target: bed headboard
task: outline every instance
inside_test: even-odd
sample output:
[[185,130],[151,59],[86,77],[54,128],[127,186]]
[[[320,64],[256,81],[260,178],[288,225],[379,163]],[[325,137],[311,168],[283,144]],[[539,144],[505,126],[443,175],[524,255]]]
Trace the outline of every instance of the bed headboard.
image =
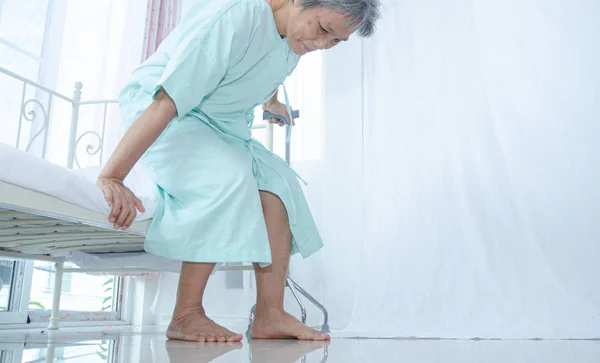
[[[110,99],[83,101],[82,96],[83,83],[79,82],[74,83],[72,96],[64,95],[6,69],[0,66],[0,76],[9,77],[11,85],[18,84],[20,104],[18,114],[18,122],[15,146],[30,153],[33,145],[37,145],[38,153],[42,158],[46,158],[47,146],[49,139],[49,131],[54,110],[53,106],[55,102],[61,102],[61,107],[70,107],[70,116],[63,116],[60,122],[69,122],[66,158],[61,158],[59,163],[71,169],[81,167],[79,158],[85,152],[89,156],[94,156],[94,163],[102,164],[108,156],[105,152],[105,133],[107,126],[107,116],[110,107],[116,107],[119,102],[115,99]],[[253,129],[265,129],[265,146],[273,152],[273,126],[264,122],[258,122],[254,124]],[[90,130],[84,124],[80,115],[88,107],[96,107],[94,130]],[[22,134],[24,130],[29,130],[29,136]],[[25,128],[26,121],[30,123],[30,127]]]

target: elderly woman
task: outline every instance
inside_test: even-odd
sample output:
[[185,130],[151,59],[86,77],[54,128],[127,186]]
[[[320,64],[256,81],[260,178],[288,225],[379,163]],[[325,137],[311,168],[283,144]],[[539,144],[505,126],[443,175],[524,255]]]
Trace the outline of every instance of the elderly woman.
[[254,108],[259,105],[274,114],[283,115],[291,122],[289,105],[278,102],[277,89],[296,66],[301,56],[312,51],[332,48],[355,32],[363,36],[371,35],[379,15],[379,0],[199,0],[174,31],[165,39],[155,54],[134,71],[132,78],[119,96],[126,132],[97,181],[112,209],[109,219],[115,228],[126,229],[135,217],[136,209],[143,211],[142,203],[122,182],[139,159],[157,185],[157,210],[146,237],[145,250],[150,253],[183,262],[173,317],[167,332],[168,338],[197,341],[240,341],[243,337],[216,324],[207,317],[203,305],[203,292],[216,262],[254,262],[257,283],[257,310],[251,337],[267,339],[289,338],[307,340],[327,340],[328,336],[307,327],[283,310],[285,278],[291,254],[299,252],[305,259],[323,246],[295,173],[284,162],[250,137]]

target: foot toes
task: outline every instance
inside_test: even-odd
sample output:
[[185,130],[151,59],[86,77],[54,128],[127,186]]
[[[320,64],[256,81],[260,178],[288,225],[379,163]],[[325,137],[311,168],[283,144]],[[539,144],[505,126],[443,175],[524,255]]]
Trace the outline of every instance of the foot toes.
[[316,332],[306,335],[302,335],[297,338],[300,340],[306,340],[321,341],[325,341],[330,339],[330,337],[329,335]]
[[238,335],[233,335],[228,338],[228,342],[240,342],[243,338],[244,337],[240,334],[236,334]]

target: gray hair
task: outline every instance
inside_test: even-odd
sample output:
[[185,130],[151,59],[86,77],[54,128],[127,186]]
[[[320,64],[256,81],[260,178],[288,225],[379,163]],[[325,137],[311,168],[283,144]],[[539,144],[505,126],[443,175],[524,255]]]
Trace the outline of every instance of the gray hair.
[[375,24],[381,16],[379,8],[380,6],[380,0],[300,0],[300,5],[305,8],[320,6],[330,8],[350,17],[349,21],[347,25],[355,25],[359,34],[364,37],[370,37],[375,31]]

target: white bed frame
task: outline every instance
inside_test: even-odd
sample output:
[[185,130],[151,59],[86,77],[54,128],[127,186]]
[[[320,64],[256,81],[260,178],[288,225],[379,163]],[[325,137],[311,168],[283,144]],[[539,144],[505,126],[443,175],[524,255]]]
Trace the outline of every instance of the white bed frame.
[[[0,181],[0,256],[17,259],[40,260],[54,262],[56,269],[52,308],[48,330],[58,330],[59,323],[60,298],[64,273],[109,273],[113,274],[126,273],[157,272],[157,270],[129,268],[95,269],[64,268],[65,258],[55,256],[63,252],[99,249],[113,249],[120,252],[133,250],[142,251],[145,233],[151,221],[134,222],[127,231],[115,231],[105,216],[42,193]],[[69,103],[72,108],[70,126],[68,153],[66,164],[68,168],[79,167],[77,148],[85,136],[90,134],[96,138],[97,145],[88,144],[85,150],[90,155],[98,155],[102,164],[104,134],[108,106],[119,101],[113,100],[81,101],[82,85],[79,81],[75,84],[72,98],[62,95],[41,85],[0,67],[0,73],[22,83],[22,93],[16,147],[21,148],[20,142],[23,119],[40,125],[32,132],[27,145],[23,149],[28,152],[35,141],[42,143],[41,156],[45,157],[52,103],[57,98]],[[99,105],[104,107],[104,114],[100,132],[78,130],[79,110],[84,105]],[[301,308],[302,322],[306,323],[306,310],[297,293],[300,293],[323,312],[324,320],[321,330],[329,333],[327,310],[321,304],[291,279],[288,274],[286,284]],[[252,127],[256,129],[266,129],[266,147],[273,151],[273,126],[266,123],[261,123]],[[26,93],[30,87],[46,95],[48,101],[45,106],[37,99],[25,99]],[[252,265],[232,266],[225,265],[219,271],[252,270]],[[253,322],[255,307],[252,308],[249,321],[249,332]],[[286,159],[289,163],[289,142],[286,146]],[[36,119],[39,114],[44,117],[40,120]],[[32,109],[35,104],[39,111]]]

